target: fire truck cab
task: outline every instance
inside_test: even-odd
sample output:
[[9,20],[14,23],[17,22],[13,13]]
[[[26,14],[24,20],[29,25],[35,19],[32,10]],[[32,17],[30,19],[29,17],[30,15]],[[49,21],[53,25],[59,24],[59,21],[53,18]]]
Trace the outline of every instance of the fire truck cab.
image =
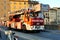
[[23,23],[26,27],[26,30],[44,30],[44,18],[42,13],[40,13],[40,11],[35,12],[34,10],[29,10],[26,12],[24,12]]

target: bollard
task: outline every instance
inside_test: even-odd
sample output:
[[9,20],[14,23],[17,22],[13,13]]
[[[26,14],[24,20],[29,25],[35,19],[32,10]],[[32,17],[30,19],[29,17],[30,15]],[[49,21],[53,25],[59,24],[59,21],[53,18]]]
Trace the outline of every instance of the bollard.
[[0,40],[18,40],[18,36],[13,35],[15,34],[15,32],[10,31],[12,30],[8,31],[7,31],[0,29]]
[[7,37],[4,30],[0,29],[0,40],[8,40],[10,39],[7,39]]
[[7,37],[11,40],[15,39],[14,38],[14,35],[12,31],[5,31],[5,34],[9,36]]
[[9,40],[18,40],[19,37],[14,35],[15,33],[16,32],[9,31],[5,31],[5,34],[8,35]]

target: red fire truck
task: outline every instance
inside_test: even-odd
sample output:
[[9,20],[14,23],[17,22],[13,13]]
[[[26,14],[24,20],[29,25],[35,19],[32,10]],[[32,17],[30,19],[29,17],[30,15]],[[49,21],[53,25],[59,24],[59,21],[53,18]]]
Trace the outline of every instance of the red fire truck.
[[9,17],[9,21],[7,21],[7,27],[10,28],[22,30],[35,31],[45,30],[44,29],[44,20],[43,15],[40,11],[36,11],[29,9],[28,10],[24,10],[24,12],[19,12],[21,11],[14,12],[14,14],[10,14]]

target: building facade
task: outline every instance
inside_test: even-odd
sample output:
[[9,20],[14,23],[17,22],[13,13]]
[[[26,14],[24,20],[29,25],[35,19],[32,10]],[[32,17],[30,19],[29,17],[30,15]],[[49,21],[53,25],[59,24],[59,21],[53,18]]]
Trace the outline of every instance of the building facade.
[[57,10],[56,10],[52,8],[49,10],[49,24],[54,24],[52,25],[57,24]]
[[[10,7],[9,2],[9,0],[0,0],[0,21],[3,20],[3,21],[8,20],[8,12]],[[6,18],[7,18],[7,19],[6,20]]]
[[0,0],[0,20],[4,20],[3,21],[10,19],[8,17],[10,16],[7,16],[11,13],[9,12],[19,11],[17,10],[26,9],[30,7],[30,6],[33,7],[31,5],[37,4],[39,2],[27,0]]
[[10,11],[13,12],[18,10],[25,9],[29,8],[28,0],[10,0]]
[[60,8],[57,8],[57,24],[60,24]]
[[60,8],[56,7],[57,8],[53,7],[55,8],[51,8],[50,7],[49,12],[44,12],[44,24],[50,24],[48,25],[52,24],[55,25],[60,24]]
[[47,25],[49,24],[49,12],[44,12],[44,24]]

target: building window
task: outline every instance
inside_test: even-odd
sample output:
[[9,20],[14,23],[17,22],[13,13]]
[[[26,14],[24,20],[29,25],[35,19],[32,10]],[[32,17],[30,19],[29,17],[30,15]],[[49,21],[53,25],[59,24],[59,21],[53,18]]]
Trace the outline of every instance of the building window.
[[32,7],[32,5],[31,3],[29,7]]
[[54,13],[54,11],[51,11],[51,13]]
[[3,11],[3,9],[0,10]]
[[46,15],[48,15],[47,12]]
[[16,4],[16,2],[13,3]]
[[9,4],[12,4],[12,2],[9,2]]
[[5,11],[6,10],[6,6],[4,6]]
[[6,3],[6,1],[3,2]]
[[19,4],[21,5],[21,1]]
[[16,6],[14,6],[14,9],[16,9]]
[[23,3],[26,4],[26,2]]
[[0,4],[3,5],[3,3]]
[[9,2],[8,5],[10,5]]
[[6,14],[4,14],[4,17],[6,17]]

